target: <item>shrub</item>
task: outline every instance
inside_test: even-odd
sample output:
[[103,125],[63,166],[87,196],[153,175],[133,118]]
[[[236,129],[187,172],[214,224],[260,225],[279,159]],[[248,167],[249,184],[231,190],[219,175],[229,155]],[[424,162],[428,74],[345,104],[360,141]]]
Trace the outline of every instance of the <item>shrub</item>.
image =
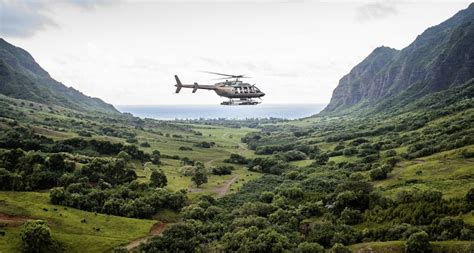
[[407,241],[405,247],[406,245],[405,252],[408,253],[428,253],[432,252],[431,245],[429,241],[429,237],[427,233],[425,231],[421,231],[413,234],[409,237]]
[[235,168],[232,166],[220,166],[212,168],[212,174],[217,175],[230,175]]
[[320,154],[315,157],[315,161],[314,164],[319,165],[325,165],[329,160],[329,156],[326,154]]
[[166,186],[167,184],[167,178],[165,174],[162,170],[153,170],[150,177],[150,182],[152,186],[162,188]]
[[196,185],[198,187],[203,184],[208,182],[208,178],[207,176],[202,169],[200,169],[196,171],[191,179]]
[[41,253],[58,252],[62,251],[58,244],[51,236],[49,228],[44,221],[27,221],[22,227],[20,235],[22,240],[22,244],[23,252],[30,253]]
[[342,212],[340,217],[342,222],[346,224],[351,225],[358,224],[362,220],[362,216],[360,211],[358,210],[354,210],[346,207]]
[[123,159],[123,160],[127,161],[127,162],[131,160],[131,157],[128,153],[124,151],[120,151],[117,155],[117,158]]
[[381,168],[375,168],[370,171],[369,174],[372,180],[382,180],[387,178],[387,172]]
[[265,203],[270,203],[272,202],[274,197],[274,193],[273,192],[265,191],[261,193],[259,198],[260,198],[261,201]]
[[248,161],[245,157],[238,154],[231,154],[229,158],[224,160],[224,162],[228,163],[239,164],[247,164],[248,162]]
[[334,244],[332,248],[328,251],[331,253],[351,253],[352,251],[347,247],[340,243],[335,243],[337,244]]
[[324,247],[317,243],[303,242],[299,244],[297,250],[298,253],[323,253],[325,252]]
[[143,142],[139,144],[141,145],[139,146],[144,147],[150,147],[151,145],[147,142]]
[[466,197],[465,197],[467,202],[470,203],[474,203],[474,188],[471,188],[466,195]]

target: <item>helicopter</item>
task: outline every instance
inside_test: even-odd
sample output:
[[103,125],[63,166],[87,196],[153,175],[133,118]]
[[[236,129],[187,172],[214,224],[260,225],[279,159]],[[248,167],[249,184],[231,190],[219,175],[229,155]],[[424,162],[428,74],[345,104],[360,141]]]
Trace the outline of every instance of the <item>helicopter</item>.
[[[177,87],[175,93],[179,93],[182,88],[191,88],[193,89],[192,93],[194,93],[199,89],[210,90],[214,90],[218,96],[229,98],[229,100],[221,103],[221,105],[255,105],[260,104],[262,100],[261,97],[265,96],[265,93],[261,92],[254,84],[252,85],[248,83],[243,82],[238,79],[247,78],[251,78],[244,75],[236,75],[219,73],[215,72],[203,71],[203,72],[212,74],[217,75],[224,76],[223,78],[219,78],[216,80],[226,79],[225,81],[217,83],[213,85],[202,85],[195,82],[192,84],[182,84],[180,80],[176,74],[175,76],[176,82],[175,87]],[[255,100],[258,98],[260,101]],[[235,79],[233,80],[227,80],[229,79]]]

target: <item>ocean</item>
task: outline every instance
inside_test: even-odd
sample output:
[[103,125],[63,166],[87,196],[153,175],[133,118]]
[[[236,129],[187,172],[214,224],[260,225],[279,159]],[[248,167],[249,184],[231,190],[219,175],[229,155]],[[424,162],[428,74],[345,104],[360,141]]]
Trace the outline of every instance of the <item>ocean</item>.
[[316,114],[322,110],[327,105],[323,104],[262,104],[251,106],[234,106],[212,105],[119,105],[115,107],[122,112],[127,112],[142,118],[150,118],[162,120],[189,119],[215,119],[219,118],[232,119],[261,118],[272,118],[294,119],[308,117]]

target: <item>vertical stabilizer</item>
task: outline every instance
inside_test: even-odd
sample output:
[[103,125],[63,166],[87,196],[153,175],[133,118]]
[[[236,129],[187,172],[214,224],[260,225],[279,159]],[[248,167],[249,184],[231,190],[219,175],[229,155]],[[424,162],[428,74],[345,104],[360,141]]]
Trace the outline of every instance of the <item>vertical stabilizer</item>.
[[175,75],[176,83],[175,87],[177,87],[175,93],[179,93],[182,87],[182,84],[177,75]]

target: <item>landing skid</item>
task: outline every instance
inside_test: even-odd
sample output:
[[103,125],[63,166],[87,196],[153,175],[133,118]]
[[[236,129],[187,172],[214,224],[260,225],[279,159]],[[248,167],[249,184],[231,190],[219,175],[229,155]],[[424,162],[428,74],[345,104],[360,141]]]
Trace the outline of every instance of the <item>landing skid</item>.
[[249,98],[247,99],[241,99],[237,100],[233,99],[229,99],[228,101],[224,101],[220,104],[223,105],[256,105],[261,103],[261,101],[257,101],[253,99]]

